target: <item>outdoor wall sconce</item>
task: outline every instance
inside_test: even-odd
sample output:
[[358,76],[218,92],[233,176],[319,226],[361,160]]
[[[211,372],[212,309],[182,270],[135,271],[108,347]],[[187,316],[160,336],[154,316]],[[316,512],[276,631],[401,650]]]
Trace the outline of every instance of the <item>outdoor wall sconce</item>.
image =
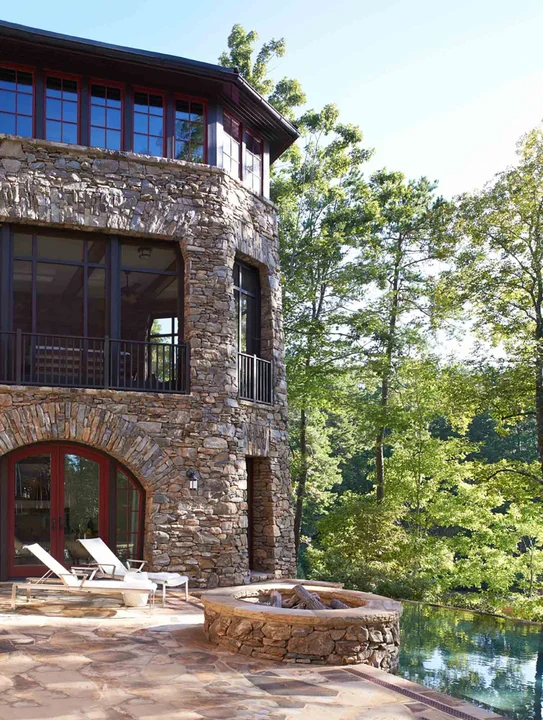
[[199,473],[194,469],[189,469],[186,473],[189,480],[189,488],[192,490],[198,490]]
[[148,259],[151,257],[152,251],[152,247],[143,245],[139,247],[138,248],[138,254],[140,259],[143,260]]

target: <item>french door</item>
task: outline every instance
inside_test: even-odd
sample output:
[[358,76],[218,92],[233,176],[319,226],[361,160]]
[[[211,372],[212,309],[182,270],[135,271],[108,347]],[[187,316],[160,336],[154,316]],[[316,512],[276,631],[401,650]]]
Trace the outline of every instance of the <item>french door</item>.
[[128,473],[106,456],[77,445],[63,444],[41,444],[16,450],[9,456],[8,471],[8,545],[8,574],[12,577],[43,575],[44,568],[24,546],[37,542],[67,567],[84,564],[90,560],[78,538],[100,537],[123,555],[134,557],[140,550],[142,523],[142,491]]

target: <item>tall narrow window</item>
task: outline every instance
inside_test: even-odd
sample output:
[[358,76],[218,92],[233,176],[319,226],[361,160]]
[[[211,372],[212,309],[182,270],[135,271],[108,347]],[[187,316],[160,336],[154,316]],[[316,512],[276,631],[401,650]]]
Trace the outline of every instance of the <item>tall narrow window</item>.
[[262,193],[262,141],[249,132],[246,132],[246,146],[244,162],[244,182],[250,189],[257,193]]
[[90,145],[115,150],[121,150],[122,104],[122,91],[120,87],[92,83],[90,90]]
[[175,100],[175,158],[195,162],[205,162],[205,157],[204,139],[205,137],[204,127],[205,120],[203,103],[179,98]]
[[7,68],[0,68],[0,132],[30,137],[33,135],[33,76],[31,72]]
[[233,177],[241,178],[241,123],[231,115],[224,113],[224,118],[223,127],[224,131],[223,154],[223,166]]
[[48,76],[46,80],[45,103],[45,113],[46,119],[45,128],[46,140],[77,144],[78,140],[79,97],[77,80],[62,77]]
[[236,261],[234,268],[234,286],[237,328],[237,337],[238,351],[252,355],[258,355],[260,351],[260,285],[258,269]]
[[133,146],[134,152],[154,156],[164,156],[164,99],[162,95],[139,91],[134,93],[134,135]]

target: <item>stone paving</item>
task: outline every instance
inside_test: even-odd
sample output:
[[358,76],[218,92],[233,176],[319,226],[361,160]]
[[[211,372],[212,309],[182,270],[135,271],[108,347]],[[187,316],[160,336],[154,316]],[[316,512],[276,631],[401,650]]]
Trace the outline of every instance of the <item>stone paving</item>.
[[124,609],[117,598],[102,597],[89,600],[67,595],[25,602],[23,597],[15,612],[9,611],[9,585],[0,585],[0,720],[75,719],[112,720],[322,720],[448,720],[455,718],[486,720],[500,717],[370,667],[293,666],[247,658],[216,649],[207,642],[202,632],[203,612],[196,597],[184,602],[179,595],[170,592],[166,608]]

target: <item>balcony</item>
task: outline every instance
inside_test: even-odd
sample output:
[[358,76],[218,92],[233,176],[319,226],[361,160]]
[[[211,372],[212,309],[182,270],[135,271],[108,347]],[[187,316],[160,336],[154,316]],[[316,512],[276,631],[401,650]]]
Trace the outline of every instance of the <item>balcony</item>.
[[242,352],[238,352],[238,394],[241,399],[249,400],[262,403],[272,404],[272,363],[255,355],[250,355]]
[[136,341],[114,340],[107,337],[98,338],[18,332],[0,332],[0,383],[22,385],[106,389],[187,394],[189,390],[190,346],[183,342],[178,344]]

